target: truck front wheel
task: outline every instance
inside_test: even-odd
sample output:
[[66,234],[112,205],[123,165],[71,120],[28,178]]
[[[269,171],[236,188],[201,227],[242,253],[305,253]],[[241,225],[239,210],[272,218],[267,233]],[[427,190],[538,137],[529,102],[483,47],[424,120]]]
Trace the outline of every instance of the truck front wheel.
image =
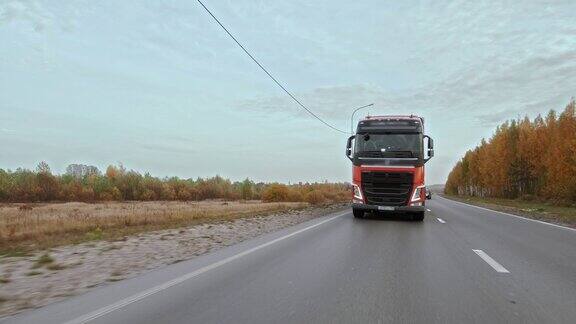
[[423,212],[417,212],[412,215],[412,220],[415,221],[419,222],[423,221],[425,216],[425,212],[421,211]]
[[364,210],[353,208],[353,214],[355,218],[363,218],[364,216]]

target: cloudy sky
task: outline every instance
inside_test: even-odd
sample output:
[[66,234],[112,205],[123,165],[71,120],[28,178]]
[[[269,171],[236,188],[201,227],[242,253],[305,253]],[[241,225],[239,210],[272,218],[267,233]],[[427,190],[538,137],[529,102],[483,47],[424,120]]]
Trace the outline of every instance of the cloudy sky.
[[[70,163],[91,163],[101,168],[120,161],[130,168],[160,176],[175,175],[186,177],[221,175],[235,179],[250,178],[267,181],[349,181],[351,165],[343,155],[346,135],[335,133],[304,113],[277,88],[214,23],[196,1],[24,1],[2,0],[0,4],[0,168],[32,167],[44,159],[59,173]],[[490,134],[500,121],[528,114],[531,118],[550,109],[561,109],[576,92],[576,4],[575,0],[477,1],[300,1],[205,0],[206,4],[260,60],[310,108],[338,128],[348,129],[351,109],[373,102],[376,106],[364,112],[374,114],[417,114],[425,116],[427,131],[436,141],[436,157],[427,164],[428,182],[441,183],[460,156]]]

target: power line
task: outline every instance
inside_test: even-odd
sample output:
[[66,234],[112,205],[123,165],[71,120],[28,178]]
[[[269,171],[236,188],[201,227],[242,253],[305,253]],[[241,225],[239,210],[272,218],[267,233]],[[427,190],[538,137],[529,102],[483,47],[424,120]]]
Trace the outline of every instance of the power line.
[[208,13],[220,26],[235,42],[265,73],[287,94],[302,108],[306,111],[312,116],[328,127],[332,129],[341,133],[347,134],[347,132],[339,129],[333,126],[322,119],[309,109],[302,103],[288,90],[257,60],[230,32],[220,21],[204,4],[201,0],[197,0],[200,4]]

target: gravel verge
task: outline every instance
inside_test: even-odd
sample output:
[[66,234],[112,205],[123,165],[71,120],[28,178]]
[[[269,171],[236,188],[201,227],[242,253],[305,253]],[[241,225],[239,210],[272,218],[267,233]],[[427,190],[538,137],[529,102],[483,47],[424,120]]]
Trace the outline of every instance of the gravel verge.
[[128,236],[116,241],[96,241],[75,245],[64,246],[20,257],[5,257],[0,260],[0,316],[11,315],[26,309],[43,306],[106,284],[132,277],[157,268],[185,260],[271,232],[319,217],[331,212],[347,208],[347,203],[320,207],[312,207],[301,210],[255,217],[250,217],[217,223],[207,223],[184,228],[157,231]]

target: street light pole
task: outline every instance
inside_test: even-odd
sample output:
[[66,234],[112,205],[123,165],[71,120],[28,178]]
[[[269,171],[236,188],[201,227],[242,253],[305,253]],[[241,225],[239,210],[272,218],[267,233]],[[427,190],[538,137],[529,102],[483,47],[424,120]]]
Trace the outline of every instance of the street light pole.
[[362,106],[357,108],[352,112],[350,120],[351,124],[351,135],[355,134],[354,133],[353,127],[354,125],[353,121],[354,119],[354,115],[358,110],[375,105],[372,103],[364,106]]

